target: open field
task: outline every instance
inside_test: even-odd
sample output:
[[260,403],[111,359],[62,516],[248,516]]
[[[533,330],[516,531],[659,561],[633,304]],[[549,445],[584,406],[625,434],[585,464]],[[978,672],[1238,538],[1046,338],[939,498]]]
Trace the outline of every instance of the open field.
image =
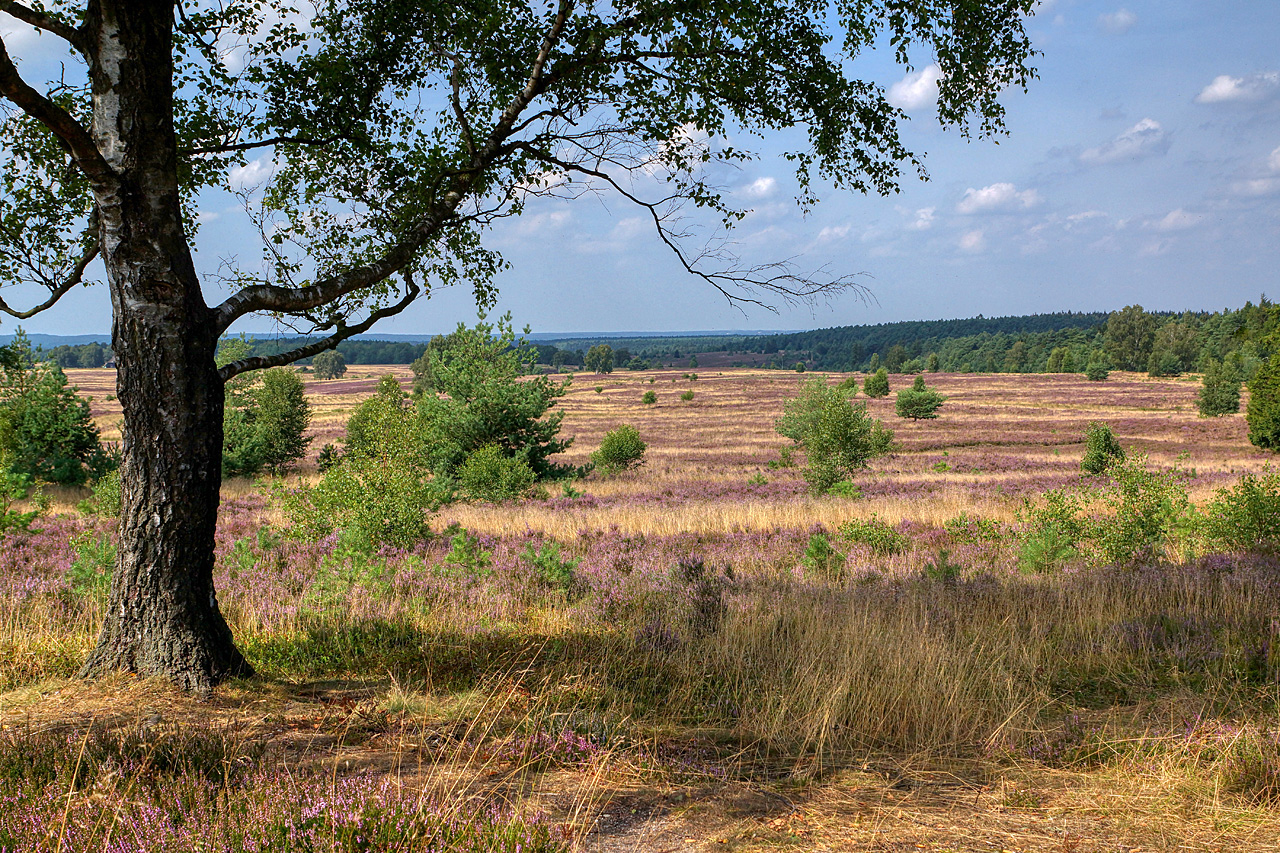
[[[227,483],[219,532],[219,597],[241,647],[261,675],[197,700],[137,678],[85,684],[72,680],[101,616],[101,571],[110,554],[109,523],[74,513],[75,494],[58,493],[59,514],[3,541],[0,566],[0,785],[38,748],[89,758],[47,762],[52,807],[31,793],[0,808],[0,849],[17,825],[47,829],[44,849],[92,849],[105,839],[137,839],[135,849],[180,849],[192,831],[227,850],[246,826],[267,837],[272,801],[323,801],[447,824],[464,804],[486,803],[517,841],[481,849],[945,851],[1262,851],[1280,849],[1280,568],[1271,553],[1165,552],[1134,565],[1094,564],[1081,555],[1044,574],[1019,571],[1023,502],[1084,481],[1079,468],[1085,424],[1101,419],[1154,469],[1180,469],[1189,499],[1202,504],[1273,458],[1248,445],[1243,415],[1201,420],[1195,410],[1196,382],[1120,374],[1101,384],[1066,375],[929,375],[948,401],[935,422],[894,418],[892,397],[867,404],[894,429],[902,448],[857,478],[861,498],[808,496],[798,467],[776,467],[784,441],[772,425],[806,376],[776,371],[700,369],[574,376],[562,432],[577,438],[565,461],[582,464],[609,428],[631,422],[649,444],[647,465],[613,480],[593,476],[524,503],[451,505],[432,520],[439,537],[412,547],[356,555],[329,540],[291,539],[266,483]],[[344,420],[387,371],[408,382],[408,369],[352,367],[343,380],[306,382],[315,413],[309,479],[321,444],[340,440]],[[120,418],[110,370],[71,371],[109,439]],[[165,752],[170,743],[204,759],[174,765],[155,794],[140,796],[133,772]],[[572,567],[572,584],[553,584],[533,560],[553,542]],[[340,827],[327,832],[289,849],[339,849]],[[468,560],[450,559],[458,528],[475,538]],[[139,733],[136,744],[85,731],[89,719],[111,732]],[[831,543],[840,560],[814,561],[813,539]],[[196,816],[174,829],[175,802]]]

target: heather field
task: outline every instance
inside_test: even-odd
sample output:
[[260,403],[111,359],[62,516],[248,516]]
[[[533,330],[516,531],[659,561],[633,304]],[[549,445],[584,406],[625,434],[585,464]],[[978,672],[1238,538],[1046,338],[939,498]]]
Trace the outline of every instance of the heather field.
[[[895,418],[893,397],[865,402],[894,430],[900,447],[855,478],[856,494],[812,496],[773,425],[806,376],[754,369],[665,370],[577,376],[559,405],[574,441],[564,460],[582,465],[608,430],[629,422],[648,444],[646,465],[610,479],[594,474],[520,502],[451,504],[431,519],[434,536],[410,547],[358,553],[334,536],[311,541],[293,535],[277,495],[317,476],[315,457],[387,371],[409,382],[406,368],[352,367],[342,380],[305,381],[314,413],[310,460],[282,483],[233,481],[226,484],[218,537],[220,603],[259,678],[234,682],[202,700],[128,677],[85,685],[72,677],[95,639],[113,547],[111,522],[75,510],[84,493],[54,491],[52,513],[0,545],[0,850],[442,850],[1260,851],[1280,849],[1280,566],[1270,548],[1224,544],[1191,522],[1273,458],[1248,444],[1243,416],[1197,417],[1198,381],[1116,373],[1104,383],[1064,374],[929,374],[929,383],[949,398],[933,422]],[[1151,476],[1129,489],[1080,472],[1084,430],[1102,420]],[[1095,538],[1071,548],[1043,537],[1053,493],[1077,495]],[[71,370],[108,441],[119,437],[112,371]],[[1116,550],[1132,510],[1170,519],[1139,551]]]

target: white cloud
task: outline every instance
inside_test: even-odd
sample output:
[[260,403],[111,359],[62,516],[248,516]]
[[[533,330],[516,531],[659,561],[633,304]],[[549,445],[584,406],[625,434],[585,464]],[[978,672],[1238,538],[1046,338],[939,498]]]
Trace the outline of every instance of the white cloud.
[[1200,103],[1215,103],[1259,101],[1280,94],[1280,72],[1270,71],[1257,73],[1241,77],[1235,77],[1228,75],[1218,75],[1194,99]]
[[843,240],[848,237],[852,225],[846,224],[839,226],[826,226],[821,229],[814,242],[821,243]]
[[1128,32],[1138,21],[1138,16],[1124,7],[1113,13],[1098,15],[1098,26],[1105,33],[1112,35],[1122,35]]
[[1269,155],[1263,168],[1252,176],[1232,183],[1231,189],[1236,195],[1250,197],[1266,196],[1280,191],[1280,147],[1276,147]]
[[941,68],[935,63],[915,72],[908,73],[902,80],[890,86],[887,93],[887,99],[891,105],[907,111],[933,106],[938,94],[938,82],[942,76]]
[[958,244],[961,249],[967,252],[981,252],[985,247],[985,243],[984,232],[980,229],[967,232],[961,236]]
[[915,230],[927,230],[931,228],[934,223],[936,216],[936,207],[919,208],[915,213],[915,218],[909,227]]
[[231,169],[228,176],[228,184],[232,190],[254,189],[262,186],[271,180],[276,170],[276,165],[269,156],[264,155],[242,166],[236,166]]
[[1156,230],[1168,232],[1186,230],[1194,227],[1204,219],[1203,215],[1191,213],[1181,207],[1172,211],[1155,224]]
[[968,215],[982,213],[1004,213],[1029,209],[1040,203],[1042,197],[1033,189],[1019,191],[1012,183],[999,182],[980,189],[968,188],[964,197],[957,205],[957,212]]
[[1269,168],[1274,172],[1280,173],[1280,147],[1278,147],[1271,152],[1268,161]]
[[1156,120],[1149,118],[1145,118],[1112,140],[1100,146],[1083,151],[1080,156],[1081,162],[1090,165],[1097,165],[1137,160],[1167,152],[1170,142],[1170,136]]
[[772,177],[767,176],[758,178],[743,189],[742,194],[749,198],[756,199],[765,199],[774,195],[777,189],[777,180]]

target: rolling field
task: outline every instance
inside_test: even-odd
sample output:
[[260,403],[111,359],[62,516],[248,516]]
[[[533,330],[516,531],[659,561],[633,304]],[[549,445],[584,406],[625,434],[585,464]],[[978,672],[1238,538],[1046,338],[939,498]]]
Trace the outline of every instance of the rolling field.
[[[1248,445],[1243,415],[1202,420],[1195,410],[1198,382],[1119,374],[1100,384],[1072,375],[928,375],[948,400],[934,422],[895,418],[892,398],[864,402],[894,430],[901,448],[855,478],[860,497],[809,496],[798,466],[782,466],[774,422],[808,376],[776,371],[701,369],[576,376],[559,405],[575,443],[562,461],[584,464],[607,430],[630,422],[650,446],[643,468],[608,480],[594,475],[520,503],[448,505],[431,520],[437,536],[412,547],[353,554],[336,539],[295,539],[267,481],[226,483],[218,537],[218,599],[258,678],[230,684],[205,701],[178,695],[163,684],[124,677],[86,685],[71,678],[93,642],[112,545],[109,522],[76,513],[73,492],[55,493],[55,512],[0,548],[0,782],[41,749],[90,758],[48,762],[49,785],[0,813],[0,849],[94,849],[108,838],[135,840],[126,850],[181,849],[194,827],[220,849],[250,849],[278,825],[300,826],[313,799],[439,825],[476,820],[460,806],[485,805],[484,838],[441,849],[988,851],[1276,850],[1280,843],[1280,572],[1273,554],[1169,547],[1124,565],[1067,552],[1053,571],[1026,572],[1021,549],[1045,491],[1097,484],[1079,472],[1086,424],[1105,420],[1129,453],[1147,455],[1149,469],[1174,472],[1190,501],[1201,506],[1274,458]],[[408,368],[352,367],[341,381],[305,380],[314,413],[310,460],[275,489],[317,477],[314,458],[387,371],[408,382]],[[109,441],[118,437],[119,408],[110,370],[70,370]],[[130,773],[174,751],[190,756],[142,798]],[[286,849],[355,849],[331,820],[324,833]]]

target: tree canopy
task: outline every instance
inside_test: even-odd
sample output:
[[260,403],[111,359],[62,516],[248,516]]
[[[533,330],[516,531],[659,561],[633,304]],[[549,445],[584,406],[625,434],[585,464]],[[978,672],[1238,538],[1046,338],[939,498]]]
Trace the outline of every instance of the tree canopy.
[[[225,382],[239,374],[313,356],[391,316],[436,288],[463,282],[488,308],[503,260],[484,236],[495,219],[519,213],[532,198],[607,191],[639,206],[690,273],[735,299],[811,299],[857,284],[849,275],[808,273],[779,262],[745,266],[720,250],[687,245],[677,219],[683,205],[712,212],[726,228],[744,215],[711,181],[715,165],[741,163],[753,153],[725,140],[788,131],[803,206],[815,202],[819,187],[889,194],[924,166],[899,136],[903,115],[857,61],[866,51],[883,46],[903,66],[930,59],[940,67],[937,117],[965,134],[1003,131],[1002,91],[1027,85],[1034,75],[1025,21],[1036,0],[632,0],[585,4],[569,0],[433,2],[422,0],[322,0],[296,7],[285,0],[0,0],[0,11],[66,44],[69,63],[25,63],[0,39],[0,285],[34,285],[48,295],[31,308],[0,301],[0,311],[25,318],[71,294],[100,257],[110,291],[124,437],[120,550],[103,630],[85,672],[118,668],[160,674],[199,691],[248,668],[218,610],[212,578]],[[221,276],[234,293],[210,306],[191,251],[204,192],[237,191],[262,237],[261,257],[230,259]],[[265,313],[315,339],[291,350],[215,364],[218,340],[239,318]],[[255,190],[231,182],[251,161],[264,182]]]

